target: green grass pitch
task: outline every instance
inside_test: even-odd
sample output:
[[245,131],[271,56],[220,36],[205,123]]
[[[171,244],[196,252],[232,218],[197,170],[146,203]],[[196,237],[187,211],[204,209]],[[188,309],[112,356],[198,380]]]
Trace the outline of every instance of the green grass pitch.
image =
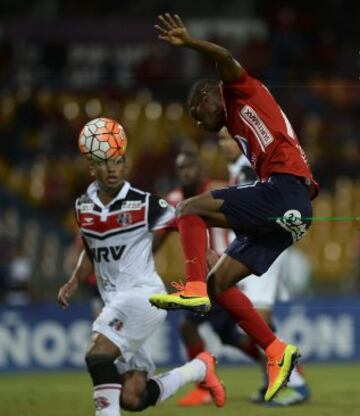
[[[287,408],[267,408],[249,403],[248,397],[256,389],[259,378],[259,374],[255,366],[224,367],[219,371],[227,387],[228,400],[226,405],[222,410],[210,405],[200,408],[180,408],[175,405],[176,398],[185,392],[186,387],[175,397],[155,408],[149,409],[142,413],[151,416],[190,416],[194,415],[209,416],[217,415],[230,416],[261,416],[266,415],[275,416],[343,416],[354,416],[359,414],[360,400],[359,380],[360,376],[360,363],[343,365],[306,365],[306,375],[312,390],[312,398],[308,403]],[[91,384],[85,372],[79,372],[15,375],[0,375],[0,416],[93,416]],[[123,411],[122,415],[131,415]]]

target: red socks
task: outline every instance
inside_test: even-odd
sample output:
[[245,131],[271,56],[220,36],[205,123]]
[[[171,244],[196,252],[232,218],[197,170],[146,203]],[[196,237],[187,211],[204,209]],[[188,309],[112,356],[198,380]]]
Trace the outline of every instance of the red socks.
[[185,261],[186,278],[187,282],[193,281],[198,281],[205,282],[207,273],[206,264],[206,253],[208,242],[206,225],[202,218],[198,216],[189,214],[180,217],[177,221],[181,243],[183,250]]
[[228,311],[242,329],[264,350],[276,339],[276,337],[269,327],[256,311],[248,297],[236,287],[229,288],[219,296],[217,297],[216,302]]
[[[206,251],[208,246],[206,225],[202,218],[198,216],[189,214],[180,217],[177,221],[180,237],[185,259],[186,278],[187,282],[205,282],[207,272],[206,265]],[[236,288],[232,287],[220,295],[216,300],[218,304],[226,309],[232,316],[240,327],[264,350],[277,338],[269,327],[259,315],[246,295]]]

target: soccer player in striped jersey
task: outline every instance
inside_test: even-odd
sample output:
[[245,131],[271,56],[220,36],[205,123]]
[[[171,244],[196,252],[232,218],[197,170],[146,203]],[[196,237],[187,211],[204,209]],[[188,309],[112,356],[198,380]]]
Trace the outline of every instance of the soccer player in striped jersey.
[[[263,275],[279,255],[289,246],[303,237],[310,225],[312,212],[310,200],[316,196],[318,189],[303,151],[289,121],[267,88],[259,81],[250,76],[225,48],[208,41],[192,38],[178,15],[159,15],[160,24],[156,26],[160,39],[174,46],[188,47],[211,59],[216,63],[221,81],[199,81],[193,87],[188,101],[190,113],[200,126],[209,131],[217,132],[225,126],[251,163],[260,181],[250,187],[233,187],[211,191],[184,201],[177,208],[177,222],[185,257],[186,283],[182,289],[171,295],[152,295],[149,299],[152,304],[164,309],[182,308],[202,313],[209,311],[211,305],[208,290],[212,299],[225,308],[245,331],[264,350],[268,360],[268,387],[264,399],[269,402],[285,384],[300,354],[297,347],[280,341],[257,313],[248,298],[235,287],[236,283],[252,274]],[[207,276],[206,263],[207,227],[231,228],[237,234],[235,239]]]
[[150,295],[159,291],[166,293],[163,284],[155,269],[152,253],[153,231],[169,227],[174,219],[175,210],[166,201],[151,194],[135,188],[125,180],[126,168],[125,155],[116,159],[99,162],[91,162],[91,172],[95,180],[88,188],[86,193],[76,200],[76,216],[86,249],[81,254],[77,265],[68,282],[59,289],[58,300],[63,307],[67,307],[80,282],[85,280],[91,273],[95,272],[98,288],[105,306],[93,324],[93,335],[85,357],[87,367],[93,383],[93,393],[96,416],[119,416],[120,408],[131,411],[140,411],[163,402],[185,384],[191,382],[199,382],[209,391],[216,405],[222,407],[225,403],[225,390],[215,372],[215,358],[209,353],[205,351],[183,366],[154,377],[154,365],[150,354],[148,340],[164,321],[166,316],[165,311],[152,307],[148,301]]

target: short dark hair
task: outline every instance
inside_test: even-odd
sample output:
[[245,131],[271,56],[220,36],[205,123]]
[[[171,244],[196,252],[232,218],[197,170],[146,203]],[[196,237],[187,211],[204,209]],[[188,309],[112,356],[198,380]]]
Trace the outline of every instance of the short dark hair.
[[196,81],[192,86],[189,92],[187,101],[188,107],[190,107],[194,99],[201,91],[206,90],[210,87],[210,88],[214,88],[219,86],[219,80],[215,79],[203,79]]

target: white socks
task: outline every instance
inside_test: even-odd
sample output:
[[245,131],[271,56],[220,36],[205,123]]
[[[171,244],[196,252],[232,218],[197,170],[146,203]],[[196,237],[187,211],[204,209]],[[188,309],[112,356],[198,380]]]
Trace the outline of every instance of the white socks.
[[206,364],[201,360],[196,358],[181,367],[176,368],[166,373],[155,376],[151,378],[156,381],[159,386],[161,391],[157,404],[161,403],[176,393],[180,388],[189,383],[192,382],[198,383],[204,380],[206,372]]
[[306,383],[305,382],[304,378],[297,367],[295,367],[292,372],[288,383],[288,386],[293,388],[302,386]]
[[93,396],[94,398],[95,412],[95,416],[120,416],[120,402],[121,384],[102,384],[94,387],[94,392]]

